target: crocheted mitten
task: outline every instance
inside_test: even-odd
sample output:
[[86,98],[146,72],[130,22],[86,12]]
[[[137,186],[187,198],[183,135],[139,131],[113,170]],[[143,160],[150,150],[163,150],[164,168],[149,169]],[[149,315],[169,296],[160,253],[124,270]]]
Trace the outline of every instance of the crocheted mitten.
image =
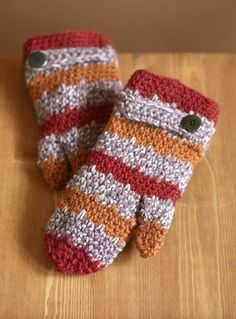
[[123,150],[123,162],[137,171],[140,177],[139,184],[141,197],[136,238],[136,245],[142,257],[149,257],[155,255],[160,249],[163,244],[164,237],[170,227],[175,210],[174,206],[185,190],[195,167],[207,149],[215,131],[215,125],[218,118],[219,108],[215,102],[196,91],[187,87],[177,80],[159,76],[143,70],[136,72],[130,80],[125,90],[122,94],[122,99],[117,114],[118,123],[121,129],[117,131],[119,144],[123,146],[130,139],[129,151]]
[[88,151],[95,143],[98,136],[102,131],[105,124],[109,118],[117,93],[121,88],[117,57],[110,40],[103,35],[95,32],[87,32],[65,31],[65,32],[33,37],[24,44],[24,55],[26,83],[33,101],[41,134],[38,150],[38,163],[48,184],[55,189],[63,186],[69,178],[71,169],[75,172],[83,162]]
[[174,204],[183,192],[190,178],[193,168],[200,159],[206,149],[215,130],[214,126],[218,115],[218,108],[215,102],[188,88],[176,80],[158,76],[143,70],[134,73],[124,90],[120,95],[120,99],[104,131],[100,136],[95,146],[87,158],[85,164],[71,180],[55,212],[48,223],[45,240],[47,252],[59,271],[80,274],[94,272],[110,264],[123,248],[137,222],[137,246],[143,258],[157,253],[163,242],[163,237],[169,228],[174,212]]

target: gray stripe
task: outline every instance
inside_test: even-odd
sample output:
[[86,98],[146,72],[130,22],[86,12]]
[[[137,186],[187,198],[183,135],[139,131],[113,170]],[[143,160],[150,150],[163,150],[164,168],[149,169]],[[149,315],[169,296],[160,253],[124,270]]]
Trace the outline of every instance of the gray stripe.
[[46,55],[46,64],[41,68],[35,69],[30,67],[27,60],[25,66],[25,75],[27,84],[31,79],[40,74],[49,75],[53,71],[58,69],[65,70],[79,64],[86,66],[92,63],[106,64],[115,61],[117,61],[117,57],[116,53],[112,47],[108,45],[108,46],[102,48],[90,47],[66,48],[55,49],[43,50],[39,50]]
[[126,243],[123,241],[121,245],[117,245],[118,238],[113,238],[107,235],[104,231],[104,225],[100,225],[96,227],[94,223],[86,219],[86,211],[82,210],[79,214],[71,213],[66,209],[61,210],[57,209],[51,217],[47,225],[46,230],[47,234],[48,232],[55,231],[58,237],[63,237],[69,235],[71,236],[73,244],[78,247],[81,248],[85,246],[88,250],[88,254],[92,259],[94,261],[100,261],[104,265],[108,265],[112,263],[115,258],[123,249]]
[[116,102],[118,93],[119,93],[122,87],[121,81],[110,82],[108,81],[100,81],[94,82],[89,84],[82,80],[78,85],[65,86],[65,84],[61,84],[55,92],[51,93],[44,91],[39,99],[34,102],[34,106],[39,122],[41,122],[46,115],[49,114],[54,115],[64,111],[68,104],[72,109],[79,108],[89,102],[95,105],[102,104],[107,101]]
[[140,199],[139,195],[132,191],[129,184],[125,185],[115,180],[111,174],[106,175],[97,171],[95,166],[85,166],[80,169],[79,173],[75,175],[68,183],[67,188],[74,187],[79,187],[80,191],[89,196],[90,195],[98,194],[100,203],[109,207],[115,205],[119,213],[126,218],[130,218],[134,216],[137,212]]
[[94,121],[89,124],[79,129],[75,127],[73,128],[69,131],[61,135],[59,139],[63,146],[65,150],[66,154],[70,155],[76,152],[80,149],[82,148],[86,150],[87,150],[94,146],[96,142],[98,137],[101,133],[103,130],[105,126],[105,124],[98,124]]
[[141,201],[141,208],[140,213],[144,220],[147,221],[152,221],[156,219],[160,222],[160,223],[165,229],[169,229],[170,226],[172,221],[175,209],[172,201],[170,200],[164,200],[157,198],[159,197],[154,196],[151,198],[146,197],[148,196],[144,196]]
[[205,151],[215,131],[214,122],[207,119],[203,116],[199,114],[197,114],[201,119],[202,123],[199,129],[193,134],[188,132],[181,128],[180,123],[183,117],[189,114],[196,114],[192,112],[187,113],[180,110],[175,103],[166,103],[162,101],[156,96],[150,99],[145,97],[141,96],[138,91],[134,92],[126,88],[120,95],[119,104],[116,109],[117,111],[117,116],[120,113],[130,119],[135,121],[144,122],[157,127],[160,127],[175,135],[181,136],[182,138],[194,143],[203,145]]
[[65,158],[65,153],[61,143],[60,142],[58,136],[55,136],[54,134],[50,134],[52,135],[47,136],[39,141],[38,148],[38,164],[40,165],[41,162],[48,159],[48,156],[51,155],[56,159],[59,160],[64,160]]
[[120,138],[117,134],[109,134],[108,132],[104,132],[100,137],[96,145],[96,150],[103,150],[107,154],[115,158],[122,158],[125,164],[133,168],[138,166],[143,173],[152,177],[157,176],[159,180],[165,180],[178,185],[180,190],[183,191],[186,187],[189,180],[192,174],[192,166],[190,162],[185,163],[178,159],[170,156],[164,156],[160,155],[153,150],[151,146],[147,147],[142,146],[137,144],[135,138],[129,139],[124,139]]
[[56,159],[61,160],[65,159],[67,155],[68,157],[75,153],[82,148],[88,150],[95,145],[96,142],[99,135],[103,130],[105,124],[99,124],[92,122],[84,127],[79,129],[74,127],[69,131],[59,136],[57,136],[54,134],[47,136],[39,141],[38,150],[38,158],[40,162],[46,160],[50,154]]

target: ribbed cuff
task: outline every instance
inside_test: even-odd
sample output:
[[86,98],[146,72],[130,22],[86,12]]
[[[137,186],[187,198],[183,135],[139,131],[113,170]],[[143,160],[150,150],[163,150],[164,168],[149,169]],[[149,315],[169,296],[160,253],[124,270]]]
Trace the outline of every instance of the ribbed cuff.
[[57,49],[61,48],[76,47],[95,47],[99,48],[103,47],[107,45],[112,45],[111,41],[107,37],[100,33],[96,32],[89,32],[71,31],[67,30],[69,31],[65,31],[57,33],[52,33],[47,35],[43,35],[37,36],[31,38],[26,41],[23,47],[23,60],[25,61],[30,53],[31,52],[37,50]]
[[211,121],[217,122],[219,112],[219,108],[216,102],[211,99],[204,96],[200,93],[188,87],[183,84],[178,80],[170,78],[157,75],[145,70],[137,70],[132,76],[125,87],[134,91],[138,90],[141,95],[148,98],[151,98],[156,95],[162,101],[168,103],[175,103],[178,108],[182,111],[187,112],[194,111],[192,112],[198,113],[206,118]]

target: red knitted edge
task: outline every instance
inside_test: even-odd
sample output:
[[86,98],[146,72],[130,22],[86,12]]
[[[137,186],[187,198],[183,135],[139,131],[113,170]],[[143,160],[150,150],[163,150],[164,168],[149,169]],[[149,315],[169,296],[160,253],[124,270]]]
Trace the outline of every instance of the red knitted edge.
[[112,45],[111,41],[106,36],[102,34],[97,32],[85,31],[77,31],[67,30],[69,31],[64,31],[57,33],[51,33],[51,34],[35,36],[29,39],[24,43],[23,50],[23,60],[25,61],[30,52],[37,50],[57,49],[61,48],[72,47],[86,47],[91,46],[100,48],[108,45]]
[[164,102],[171,103],[176,103],[177,107],[181,110],[185,112],[193,111],[199,114],[216,123],[218,118],[219,112],[219,108],[216,102],[211,99],[207,98],[197,91],[186,86],[176,79],[166,77],[157,75],[145,70],[137,70],[132,76],[125,87],[134,91],[138,90],[142,96],[150,98],[156,95]]
[[99,111],[97,107],[89,103],[77,109],[70,108],[69,104],[66,108],[64,112],[60,112],[55,115],[47,114],[43,121],[39,126],[41,132],[41,136],[44,137],[51,134],[59,135],[64,133],[68,131],[74,127],[81,128],[88,124],[89,124],[93,121],[97,123],[106,124],[111,114],[113,107],[113,103],[108,101],[108,102],[98,105],[102,111]]
[[47,234],[46,234],[44,239],[46,252],[48,256],[54,264],[57,271],[67,274],[77,274],[84,275],[96,272],[104,268],[104,265],[101,265],[101,262],[97,261],[92,261],[91,257],[89,257],[87,251],[87,247],[79,248],[73,245],[70,234],[64,237],[57,237],[56,233],[53,231]]

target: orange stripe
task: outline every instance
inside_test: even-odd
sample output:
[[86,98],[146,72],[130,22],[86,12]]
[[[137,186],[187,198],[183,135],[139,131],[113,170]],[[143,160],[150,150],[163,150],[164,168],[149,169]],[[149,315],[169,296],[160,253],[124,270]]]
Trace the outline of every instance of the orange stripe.
[[120,80],[120,76],[118,67],[116,63],[113,62],[108,64],[99,64],[95,63],[87,65],[88,66],[77,65],[73,67],[66,70],[57,70],[53,71],[47,76],[40,74],[35,77],[28,83],[28,87],[32,98],[34,100],[38,99],[44,91],[51,93],[56,91],[59,85],[63,84],[68,85],[76,85],[82,80],[86,81],[87,83],[91,83],[100,80],[104,80],[112,82],[115,81]]
[[149,221],[145,221],[141,218],[139,218],[137,230],[136,235],[136,245],[138,250],[139,250],[141,257],[145,258],[153,256],[157,254],[160,250],[164,243],[164,238],[167,232],[161,225],[158,221],[159,220]]
[[180,137],[170,137],[165,134],[163,129],[159,128],[154,128],[146,124],[138,122],[131,121],[125,118],[115,117],[117,116],[112,116],[105,130],[112,134],[117,133],[121,138],[130,139],[135,138],[137,143],[142,146],[146,147],[150,146],[159,154],[164,156],[171,155],[180,159],[186,162],[190,162],[194,165],[199,161],[202,155],[202,144],[194,144],[190,142],[186,141],[182,141]]
[[99,203],[98,195],[92,195],[88,196],[84,194],[77,188],[70,188],[65,191],[59,203],[59,208],[67,208],[71,211],[79,213],[82,209],[86,210],[86,219],[90,220],[97,226],[103,224],[105,227],[105,233],[113,237],[119,237],[120,241],[127,240],[130,235],[131,231],[135,224],[135,218],[126,219],[126,218],[120,215],[115,205],[111,207],[104,205]]
[[55,189],[59,189],[63,187],[64,187],[70,176],[69,175],[69,169],[68,162],[65,160],[60,160],[56,159],[51,155],[49,155],[47,159],[41,162],[40,163],[40,167],[42,171],[44,178],[51,188]]

